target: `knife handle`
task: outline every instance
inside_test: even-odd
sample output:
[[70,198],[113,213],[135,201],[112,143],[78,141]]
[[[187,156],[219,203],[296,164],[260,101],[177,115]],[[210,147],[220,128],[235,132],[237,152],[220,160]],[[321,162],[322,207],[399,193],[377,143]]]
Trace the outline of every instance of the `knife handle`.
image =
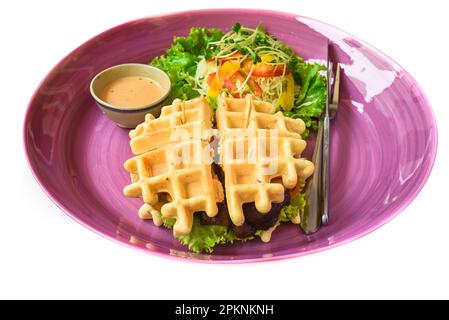
[[321,170],[322,174],[322,198],[323,202],[322,215],[322,224],[327,226],[329,217],[328,209],[329,207],[329,165],[330,133],[330,120],[329,116],[325,116],[323,120],[323,134],[322,157],[322,166]]
[[322,196],[322,153],[323,131],[323,121],[320,120],[317,135],[312,160],[315,166],[314,173],[307,183],[305,190],[305,194],[306,204],[301,216],[300,226],[304,233],[308,234],[316,232],[319,228],[321,224],[322,210],[322,203],[323,205]]

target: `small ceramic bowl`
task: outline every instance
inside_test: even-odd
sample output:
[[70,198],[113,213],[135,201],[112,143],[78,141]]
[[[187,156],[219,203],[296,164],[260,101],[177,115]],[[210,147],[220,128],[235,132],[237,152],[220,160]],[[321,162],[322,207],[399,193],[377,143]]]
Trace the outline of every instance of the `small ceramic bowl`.
[[[93,78],[90,84],[90,93],[103,113],[107,116],[119,126],[126,128],[134,128],[138,124],[143,122],[147,113],[152,113],[155,117],[159,116],[162,107],[171,89],[171,83],[167,74],[163,71],[150,65],[129,63],[131,64],[123,64],[111,67],[100,72]],[[163,93],[159,99],[147,105],[133,108],[116,106],[108,103],[99,98],[99,94],[109,82],[126,76],[142,76],[154,80],[161,86]]]

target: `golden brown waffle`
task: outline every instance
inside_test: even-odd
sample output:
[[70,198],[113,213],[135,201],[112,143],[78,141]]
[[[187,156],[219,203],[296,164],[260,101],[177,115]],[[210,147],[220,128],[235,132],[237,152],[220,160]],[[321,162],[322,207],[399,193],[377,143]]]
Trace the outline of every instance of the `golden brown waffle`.
[[[227,203],[230,216],[234,224],[240,227],[244,222],[244,216],[242,205],[249,202],[255,202],[256,209],[263,214],[271,210],[271,202],[282,202],[284,198],[284,187],[289,189],[295,187],[298,181],[298,177],[305,179],[313,173],[314,167],[312,162],[301,158],[301,154],[306,147],[306,143],[299,135],[304,131],[305,126],[302,120],[286,118],[280,113],[273,114],[276,109],[270,104],[254,100],[248,95],[243,99],[220,97],[217,112],[217,124],[221,134],[219,151],[225,178],[225,186]],[[282,177],[282,184],[271,182],[274,178]]]
[[275,113],[275,108],[272,104],[258,100],[254,100],[252,96],[248,95],[243,98],[229,98],[223,95],[219,99],[219,103],[216,114],[217,124],[217,128],[222,134],[226,134],[228,131],[238,129],[265,130],[276,129],[279,137],[289,137],[300,138],[300,134],[304,132],[305,128],[304,122],[300,119],[294,119],[284,116],[282,112]]
[[162,148],[152,150],[127,160],[123,166],[130,172],[132,183],[124,188],[124,195],[131,197],[142,197],[145,203],[139,212],[141,217],[151,218],[145,212],[153,213],[149,209],[160,204],[158,194],[163,193],[169,193],[168,202],[163,204],[160,209],[162,216],[169,218],[176,218],[174,229],[175,234],[187,234],[191,231],[194,213],[204,211],[209,217],[213,217],[218,213],[217,202],[223,201],[223,191],[220,182],[212,177],[212,172],[209,155],[210,151],[208,142],[199,140],[188,140],[177,143],[169,144]]
[[[175,218],[174,232],[178,234],[187,234],[191,231],[194,212],[204,212],[212,218],[218,213],[217,202],[221,202],[224,198],[222,185],[212,171],[210,163],[211,150],[209,146],[212,124],[212,112],[204,97],[184,102],[175,99],[172,105],[163,107],[159,119],[147,114],[146,121],[130,132],[132,152],[137,155],[125,162],[125,169],[130,172],[132,183],[124,188],[125,195],[132,197],[143,197],[144,203],[139,210],[139,216],[143,219],[153,219],[158,226],[162,223],[159,213],[168,218]],[[243,203],[254,202],[257,210],[263,214],[271,210],[271,202],[283,202],[285,188],[292,188],[298,183],[298,177],[305,179],[313,173],[313,163],[300,157],[307,143],[300,136],[305,128],[303,120],[286,118],[281,112],[276,113],[272,104],[253,100],[251,95],[243,99],[237,99],[221,97],[217,111],[217,124],[221,134],[219,151],[225,178],[227,203],[231,220],[238,226],[244,224],[244,215],[242,209]],[[173,136],[179,128],[188,133],[174,140]]]
[[161,109],[160,117],[156,118],[150,113],[146,115],[145,121],[129,132],[131,140],[130,144],[133,154],[140,154],[165,145],[176,140],[186,140],[190,138],[209,140],[212,134],[212,119],[213,117],[211,109],[204,97],[200,97],[188,101],[174,100],[172,105],[166,106]]

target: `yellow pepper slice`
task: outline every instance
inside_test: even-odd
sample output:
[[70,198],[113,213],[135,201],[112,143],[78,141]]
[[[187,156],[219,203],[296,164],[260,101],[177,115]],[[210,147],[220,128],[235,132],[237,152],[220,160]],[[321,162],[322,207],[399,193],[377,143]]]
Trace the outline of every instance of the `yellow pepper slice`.
[[224,62],[219,68],[217,75],[212,78],[208,91],[207,96],[213,98],[217,98],[223,86],[225,80],[229,79],[232,75],[240,69],[240,63],[237,61],[231,61],[233,60]]
[[279,98],[279,103],[283,110],[288,111],[292,109],[294,105],[294,80],[292,74],[290,74],[286,76],[287,80],[287,86],[286,91],[283,92]]
[[275,57],[273,55],[267,54],[263,54],[265,55],[261,55],[261,61],[265,63],[269,63],[275,60]]
[[221,87],[222,89],[223,82],[218,78],[220,78],[219,75],[215,75],[212,79],[208,89],[207,96],[212,98],[214,99],[218,97]]
[[230,78],[232,75],[240,69],[240,64],[238,61],[234,61],[230,60],[232,61],[227,61],[218,69],[219,75],[223,80]]

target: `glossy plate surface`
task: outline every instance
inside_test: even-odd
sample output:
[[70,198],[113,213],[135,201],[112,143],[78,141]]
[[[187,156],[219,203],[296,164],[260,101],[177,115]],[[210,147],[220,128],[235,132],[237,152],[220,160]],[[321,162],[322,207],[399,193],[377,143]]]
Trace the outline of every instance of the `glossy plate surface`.
[[[31,168],[40,185],[58,206],[80,223],[109,238],[150,253],[207,261],[225,262],[259,261],[298,256],[335,246],[363,236],[390,220],[412,201],[423,186],[430,174],[436,153],[437,135],[435,120],[428,101],[416,81],[396,63],[372,47],[344,32],[326,24],[304,17],[271,11],[222,9],[194,11],[147,18],[126,23],[105,32],[90,40],[72,52],[53,69],[38,88],[29,105],[24,124],[24,138],[26,154]],[[333,60],[341,63],[343,70],[340,107],[338,117],[332,122],[330,224],[312,236],[304,236],[295,225],[283,225],[273,234],[272,241],[266,245],[258,240],[217,248],[212,255],[197,255],[190,253],[173,238],[170,231],[154,226],[151,221],[141,221],[136,214],[142,200],[123,197],[122,190],[130,178],[123,168],[123,162],[131,156],[129,145],[128,131],[118,127],[102,114],[89,94],[89,82],[96,73],[113,65],[132,62],[145,63],[163,52],[171,45],[173,35],[186,35],[192,26],[217,27],[227,31],[235,22],[254,27],[260,22],[273,34],[284,41],[306,59],[325,59],[327,39],[334,43]]]

